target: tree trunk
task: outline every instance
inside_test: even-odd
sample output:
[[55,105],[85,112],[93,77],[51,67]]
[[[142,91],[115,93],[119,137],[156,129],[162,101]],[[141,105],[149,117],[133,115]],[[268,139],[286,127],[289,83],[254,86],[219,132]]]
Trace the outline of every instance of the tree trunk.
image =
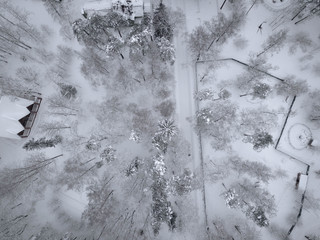
[[4,36],[0,35],[0,38],[4,39],[6,41],[19,47],[25,49],[23,50],[28,50],[32,48],[30,46],[29,48],[22,45],[18,43],[12,39],[10,39]]
[[228,30],[233,24],[234,23],[232,20],[231,22],[227,27],[223,33],[216,39],[216,43],[217,42],[221,39],[220,38],[224,36]]
[[4,19],[8,22],[14,26],[18,27],[19,28],[25,32],[32,38],[36,41],[37,41],[37,37],[33,35],[35,34],[31,33],[29,33],[31,32],[27,30],[21,26],[11,21],[7,18],[5,17],[1,14],[0,13],[0,17]]
[[56,129],[65,129],[72,128],[70,126],[67,126],[63,127],[50,127],[46,128],[47,130]]
[[23,204],[21,203],[20,203],[12,207],[10,208],[13,209],[14,209],[19,206]]
[[244,97],[245,96],[253,94],[251,93],[248,93],[240,95],[240,97]]
[[9,52],[1,48],[0,47],[0,51],[6,53],[10,55],[11,55],[13,54]]
[[119,35],[122,39],[122,33],[121,35],[120,29],[117,29]]
[[305,4],[304,7],[299,10],[297,14],[295,14],[291,20],[292,21],[305,9],[307,4]]
[[86,170],[86,171],[76,178],[76,180],[80,179],[82,177],[90,171],[95,167],[96,167],[95,163],[93,166]]
[[278,39],[277,40],[277,41],[270,45],[261,52],[258,54],[257,53],[257,57],[258,57],[263,54],[267,52],[269,50],[275,46],[279,43],[280,38]]
[[60,115],[68,116],[69,115],[75,116],[78,114],[70,113],[63,113],[55,112],[51,112],[51,114]]
[[223,4],[221,5],[220,9],[221,11],[224,6],[227,0],[224,0]]
[[105,199],[102,205],[101,204],[100,210],[101,210],[111,195],[113,194],[114,190],[112,190]]
[[62,18],[61,14],[60,14],[56,8],[52,3],[50,0],[45,1],[47,2],[51,5],[52,9],[56,12],[59,17]]
[[314,10],[318,7],[320,6],[320,4],[318,5],[310,11],[310,14],[296,22],[294,23],[297,24],[303,21],[311,16],[312,16],[316,13],[320,11],[320,9],[316,10],[318,11],[313,12],[313,10]]
[[258,1],[256,0],[255,0],[251,6],[246,13],[247,16],[248,14],[256,3]]
[[80,163],[80,166],[84,165],[94,160],[95,158],[95,157],[83,163]]

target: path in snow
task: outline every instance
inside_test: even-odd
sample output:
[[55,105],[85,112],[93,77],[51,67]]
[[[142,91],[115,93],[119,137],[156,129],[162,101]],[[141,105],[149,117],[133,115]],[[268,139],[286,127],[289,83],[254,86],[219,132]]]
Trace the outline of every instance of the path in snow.
[[[174,37],[174,42],[176,53],[175,69],[176,93],[177,124],[184,137],[190,144],[190,151],[192,159],[192,162],[190,166],[195,171],[201,169],[202,166],[200,144],[200,139],[195,133],[189,120],[194,116],[197,109],[193,96],[194,93],[197,88],[195,74],[194,61],[192,60],[187,48],[185,33],[190,31],[203,20],[207,20],[215,16],[217,12],[217,2],[212,0],[201,1],[169,0],[164,3],[173,8],[180,8],[185,15],[185,24],[178,34]],[[202,191],[196,191],[194,195],[196,204],[198,211],[198,217],[199,221],[207,226],[207,218],[204,185]],[[208,11],[209,14],[202,14]]]

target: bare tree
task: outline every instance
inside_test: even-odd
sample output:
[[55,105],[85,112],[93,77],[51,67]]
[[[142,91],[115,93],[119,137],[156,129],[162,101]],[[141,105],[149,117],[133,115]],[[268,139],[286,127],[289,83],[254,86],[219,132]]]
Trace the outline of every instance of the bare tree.
[[212,40],[207,49],[208,51],[214,43],[218,43],[223,44],[230,37],[234,36],[243,24],[245,23],[244,10],[239,4],[236,4],[235,7],[232,12],[231,16],[227,18],[224,14],[220,13],[219,12],[218,19],[214,19],[214,18],[210,21],[205,22],[205,25],[211,34],[211,36]]
[[279,52],[282,47],[283,47],[287,38],[287,36],[288,30],[282,30],[280,31],[275,33],[269,36],[267,40],[263,43],[263,51],[262,51],[256,56],[258,57],[267,52],[276,53],[274,52]]
[[258,0],[252,0],[252,3],[249,9],[247,10],[246,15],[248,15],[248,14],[254,6],[256,4],[262,1]]
[[264,227],[269,225],[269,221],[266,215],[270,216],[274,216],[276,213],[276,206],[274,196],[270,194],[267,190],[260,187],[259,184],[251,182],[251,181],[245,178],[239,182],[234,182],[229,189],[224,192],[224,197],[226,201],[227,206],[231,208],[239,208],[245,213],[247,217],[251,219],[260,227]]
[[106,224],[105,223],[110,221],[115,215],[117,210],[118,202],[114,195],[114,190],[110,188],[109,183],[113,179],[107,176],[103,176],[103,178],[98,180],[93,181],[87,188],[87,194],[89,202],[85,210],[82,215],[82,219],[88,222],[89,225],[98,225],[102,226]]
[[201,25],[201,26],[196,27],[188,37],[188,47],[193,55],[193,57],[199,60],[201,55],[202,57],[207,51],[208,47],[210,43],[211,37],[210,33],[206,27]]
[[261,239],[261,235],[259,231],[257,230],[255,226],[254,226],[244,219],[231,219],[228,221],[223,221],[223,220],[216,217],[215,217],[212,222],[213,226],[210,230],[210,236],[214,239],[223,239],[230,240],[234,239],[245,240],[257,240]]
[[277,94],[285,96],[299,96],[308,92],[309,91],[309,87],[306,80],[297,79],[293,76],[287,76],[284,82],[277,83],[274,87],[277,93]]
[[47,158],[42,154],[35,154],[30,157],[25,163],[23,167],[15,168],[5,168],[1,170],[0,179],[1,177],[0,186],[0,192],[3,197],[12,194],[16,193],[22,190],[27,190],[29,186],[39,179],[39,178],[43,180],[47,179],[50,174],[50,170],[51,165],[55,162],[58,157],[64,156],[61,154],[51,158]]
[[28,18],[29,13],[15,6],[8,1],[3,1],[0,7],[1,11],[0,18],[0,41],[2,46],[1,48],[9,54],[16,52],[16,49],[19,48],[22,50],[28,50],[32,48],[26,41],[41,42],[41,39],[39,31],[29,23]]
[[21,67],[17,69],[16,73],[17,77],[24,80],[30,84],[34,84],[38,85],[38,72],[33,69],[35,68],[27,67]]
[[74,189],[79,191],[87,184],[91,182],[97,174],[97,170],[103,166],[103,162],[97,161],[99,159],[92,154],[84,153],[86,152],[82,152],[65,161],[63,171],[58,175],[57,179],[57,183],[61,185],[66,185],[68,189]]
[[299,32],[292,36],[289,36],[289,45],[290,43],[289,52],[291,54],[293,54],[299,49],[304,53],[314,46],[314,43],[308,34],[304,32]]
[[72,127],[71,125],[67,125],[61,122],[55,121],[51,121],[53,122],[44,122],[39,126],[42,131],[47,134],[52,136],[54,135],[58,135],[62,132],[61,131],[69,129],[69,131]]
[[236,121],[235,120],[237,116],[237,106],[227,100],[223,101],[217,101],[210,103],[208,107],[201,108],[196,114],[195,125],[196,130],[205,137],[209,137],[212,141],[211,145],[215,149],[225,149],[231,141],[234,131],[232,130],[235,126]]
[[272,173],[272,169],[270,168],[266,165],[260,162],[254,161],[244,160],[237,156],[231,156],[233,157],[229,157],[225,164],[233,170],[237,172],[239,177],[244,175],[245,174],[267,184],[271,180],[275,178],[274,174]]
[[278,118],[277,113],[271,110],[269,110],[266,106],[262,106],[258,109],[243,109],[240,114],[240,131],[244,133],[253,133],[258,130],[267,131],[269,131],[273,129],[278,126]]

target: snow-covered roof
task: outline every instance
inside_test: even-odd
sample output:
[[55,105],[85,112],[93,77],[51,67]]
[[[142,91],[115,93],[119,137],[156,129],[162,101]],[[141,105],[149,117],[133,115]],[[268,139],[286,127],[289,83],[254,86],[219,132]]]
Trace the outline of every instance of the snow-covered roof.
[[26,108],[29,106],[33,104],[34,102],[30,100],[25,99],[12,96],[2,96],[0,100],[0,137],[19,139],[20,138],[17,134],[23,130],[24,130],[24,128],[19,121],[19,119],[23,118],[31,112]]
[[109,0],[104,0],[100,1],[92,1],[85,3],[83,7],[83,11],[106,11],[111,9],[112,7],[112,2]]
[[[143,6],[144,1],[142,0],[131,0],[131,4],[134,6]],[[126,4],[124,5],[128,4],[127,0],[112,0],[112,3],[115,3],[120,2],[122,4]]]
[[[82,14],[86,13],[90,15],[94,13],[101,14],[107,13],[108,11],[112,10],[117,12],[122,13],[121,9],[121,5],[126,6],[131,6],[132,8],[132,13],[128,17],[133,20],[136,18],[140,18],[143,17],[144,13],[144,0],[133,0],[129,1],[125,0],[93,0],[95,1],[90,1],[84,4],[82,11]],[[150,11],[150,7],[147,7],[148,11]]]

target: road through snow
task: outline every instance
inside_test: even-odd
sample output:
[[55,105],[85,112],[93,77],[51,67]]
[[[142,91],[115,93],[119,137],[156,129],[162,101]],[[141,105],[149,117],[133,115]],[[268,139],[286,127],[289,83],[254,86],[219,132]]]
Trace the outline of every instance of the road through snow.
[[[175,34],[174,42],[176,54],[175,71],[176,93],[177,124],[184,137],[190,144],[191,157],[190,162],[190,166],[195,171],[200,170],[201,174],[202,163],[201,156],[200,140],[193,129],[190,120],[195,114],[197,107],[193,97],[195,90],[197,89],[194,62],[189,53],[186,41],[186,33],[191,31],[197,25],[201,23],[201,20],[206,20],[213,17],[217,11],[216,8],[217,2],[210,0],[203,1],[168,0],[169,1],[164,3],[173,8],[180,8],[185,15],[185,22],[183,29],[179,29],[179,34]],[[204,185],[203,186],[202,191],[196,191],[194,195],[198,213],[198,221],[203,224],[207,229],[207,220]],[[210,14],[202,14],[207,12],[208,10]],[[208,19],[203,19],[204,16]]]

